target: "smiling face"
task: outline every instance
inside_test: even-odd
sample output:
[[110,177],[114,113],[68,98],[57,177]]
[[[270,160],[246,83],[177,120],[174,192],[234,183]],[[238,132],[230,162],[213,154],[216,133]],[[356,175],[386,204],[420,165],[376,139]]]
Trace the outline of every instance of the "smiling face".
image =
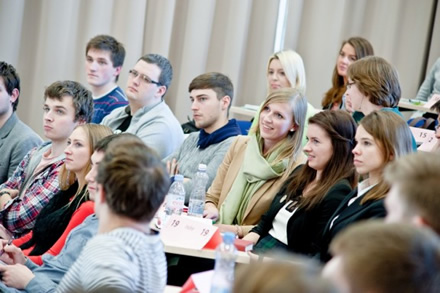
[[80,122],[78,121],[75,122],[75,109],[73,104],[73,100],[71,96],[63,96],[61,101],[50,97],[46,98],[43,108],[44,113],[43,118],[43,125],[44,133],[45,137],[49,139],[54,142],[61,142],[66,141],[75,128]]
[[116,78],[120,74],[121,66],[113,67],[113,63],[111,60],[111,52],[103,50],[96,49],[90,48],[86,55],[85,67],[87,76],[87,81],[93,88],[97,88],[104,87],[110,83],[114,83]]
[[64,152],[66,156],[65,161],[65,165],[67,170],[75,173],[80,174],[85,171],[88,165],[90,158],[90,143],[87,135],[85,131],[81,127],[77,127],[70,136],[67,141],[67,146]]
[[290,131],[293,132],[295,128],[291,106],[287,103],[272,103],[265,106],[260,112],[259,127],[261,137],[264,139],[264,150],[267,151],[276,144],[287,136]]
[[269,86],[271,91],[282,88],[292,87],[287,77],[279,59],[273,58],[269,65],[267,76]]
[[96,151],[92,154],[91,159],[91,166],[90,170],[85,177],[86,180],[88,185],[87,186],[91,200],[95,200],[98,189],[98,184],[96,181],[96,176],[97,178],[99,164],[103,159],[105,155],[106,154],[102,151]]
[[345,78],[346,77],[348,68],[350,64],[357,60],[356,53],[354,47],[348,43],[344,44],[338,56],[337,61],[337,71],[339,75]]
[[309,124],[307,131],[307,138],[308,142],[303,149],[307,156],[307,162],[308,166],[314,169],[320,173],[324,170],[331,158],[333,154],[333,147],[331,139],[326,131],[321,127],[316,124]]
[[357,143],[355,148],[353,149],[354,159],[354,163],[356,170],[359,174],[364,175],[368,174],[371,181],[378,181],[382,173],[384,166],[385,162],[383,157],[384,155],[382,149],[378,144],[374,137],[367,132],[361,124],[357,129],[355,139]]

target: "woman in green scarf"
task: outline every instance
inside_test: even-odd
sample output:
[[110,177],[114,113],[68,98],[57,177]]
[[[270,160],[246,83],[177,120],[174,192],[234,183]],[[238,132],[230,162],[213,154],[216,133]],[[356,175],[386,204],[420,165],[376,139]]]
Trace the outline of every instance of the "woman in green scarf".
[[206,202],[204,216],[217,221],[221,231],[231,231],[242,237],[248,233],[259,221],[261,216],[269,207],[273,199],[285,180],[295,167],[304,162],[304,157],[301,152],[301,140],[303,135],[305,119],[307,108],[307,100],[300,91],[290,88],[285,88],[270,93],[260,110],[258,124],[253,127],[248,136],[238,136],[229,149],[206,196]]

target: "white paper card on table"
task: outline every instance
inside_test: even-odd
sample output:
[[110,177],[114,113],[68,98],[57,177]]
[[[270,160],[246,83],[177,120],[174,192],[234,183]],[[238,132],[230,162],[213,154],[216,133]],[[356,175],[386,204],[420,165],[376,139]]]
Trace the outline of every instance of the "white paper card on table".
[[422,144],[426,142],[432,142],[433,140],[436,141],[435,135],[435,131],[428,129],[413,127],[409,126],[411,127],[409,127],[415,139],[417,144]]
[[214,270],[209,270],[211,271],[199,272],[201,273],[196,273],[191,276],[194,284],[199,293],[209,293],[211,289],[212,278],[213,276]]
[[218,228],[214,226],[210,222],[202,221],[189,216],[172,215],[160,232],[161,238],[164,244],[170,246],[194,249],[202,249],[211,238]]
[[424,107],[428,109],[430,109],[436,102],[440,100],[440,95],[438,94],[434,94],[428,101],[428,102],[424,104]]
[[438,149],[439,147],[439,141],[438,139],[434,137],[432,140],[427,141],[423,143],[417,148],[419,150],[417,151],[431,152]]

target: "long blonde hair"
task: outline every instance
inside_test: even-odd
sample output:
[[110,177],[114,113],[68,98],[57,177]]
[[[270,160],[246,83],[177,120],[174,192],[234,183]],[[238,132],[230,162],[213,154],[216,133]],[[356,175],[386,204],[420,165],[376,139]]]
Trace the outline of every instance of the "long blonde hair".
[[[306,77],[304,65],[302,57],[296,52],[292,50],[285,50],[283,51],[277,52],[270,56],[269,61],[268,59],[267,69],[269,69],[270,63],[275,59],[279,60],[288,80],[289,80],[292,88],[297,88],[304,96],[306,89]],[[268,84],[268,90],[270,87]]]
[[[290,174],[294,167],[299,155],[302,150],[301,146],[307,109],[307,101],[305,97],[298,89],[292,88],[284,88],[271,92],[263,104],[258,115],[260,118],[261,112],[266,106],[273,103],[289,103],[293,116],[293,122],[296,127],[295,132],[288,132],[285,138],[280,141],[276,144],[266,153],[266,157],[273,153],[273,152],[278,150],[279,154],[275,161],[280,161],[286,158],[290,158],[288,167],[285,174]],[[255,134],[260,139],[260,130],[259,121],[252,127],[249,134]],[[261,144],[263,139],[261,139]]]

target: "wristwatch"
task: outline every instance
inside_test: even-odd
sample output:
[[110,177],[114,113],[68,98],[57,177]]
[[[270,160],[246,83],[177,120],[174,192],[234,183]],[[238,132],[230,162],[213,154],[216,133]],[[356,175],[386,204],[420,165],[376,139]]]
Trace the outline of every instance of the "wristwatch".
[[4,194],[8,194],[10,196],[11,195],[9,191],[1,191],[0,193],[0,197],[4,195]]

